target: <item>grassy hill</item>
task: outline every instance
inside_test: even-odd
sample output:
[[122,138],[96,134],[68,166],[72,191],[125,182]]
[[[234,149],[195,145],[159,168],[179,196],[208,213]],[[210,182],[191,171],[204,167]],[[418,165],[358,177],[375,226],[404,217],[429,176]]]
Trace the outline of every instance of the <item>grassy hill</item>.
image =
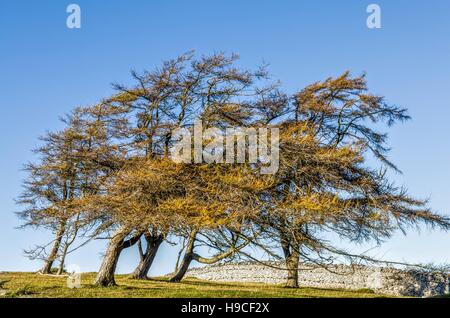
[[68,297],[74,298],[81,297],[85,298],[130,297],[169,298],[173,297],[184,298],[210,298],[273,297],[294,298],[325,297],[362,298],[385,297],[368,290],[351,291],[347,290],[311,288],[288,289],[280,286],[257,284],[217,283],[188,278],[181,283],[169,283],[163,277],[145,281],[139,281],[131,279],[126,275],[117,275],[116,281],[119,286],[108,288],[97,287],[92,285],[95,273],[88,273],[82,274],[82,289],[68,289],[66,283],[66,277],[45,276],[34,273],[10,273],[0,273],[0,297],[36,297],[40,298],[53,297],[63,298]]

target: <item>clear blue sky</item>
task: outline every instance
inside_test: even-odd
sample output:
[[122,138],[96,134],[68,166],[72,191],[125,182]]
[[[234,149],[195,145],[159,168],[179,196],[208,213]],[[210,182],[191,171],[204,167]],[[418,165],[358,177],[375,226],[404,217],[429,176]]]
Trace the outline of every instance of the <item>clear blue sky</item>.
[[[205,54],[220,51],[240,53],[243,65],[254,66],[264,60],[271,63],[271,71],[292,91],[317,80],[349,70],[356,74],[367,72],[370,87],[375,93],[385,95],[390,102],[408,107],[414,120],[404,125],[394,127],[391,132],[392,158],[405,174],[392,176],[398,184],[407,186],[412,194],[429,199],[432,209],[449,214],[450,181],[450,103],[448,95],[450,88],[450,2],[446,0],[296,1],[227,0],[215,1],[165,1],[47,0],[43,1],[0,0],[0,99],[2,120],[0,134],[0,270],[35,270],[41,265],[24,258],[21,250],[50,239],[46,232],[14,229],[20,224],[13,213],[17,208],[13,201],[20,191],[20,183],[24,176],[20,169],[32,157],[31,150],[43,132],[60,128],[58,117],[75,106],[93,103],[112,92],[110,82],[130,82],[129,69],[153,68],[162,60],[192,49]],[[450,234],[422,229],[420,234],[398,235],[375,251],[389,259],[416,262],[450,262]],[[95,271],[98,267],[104,242],[96,242],[69,256],[68,263],[77,263],[83,271]],[[170,271],[174,267],[175,249],[161,249],[151,275]],[[66,6],[72,2],[79,4],[82,10],[82,28],[77,30],[66,29]],[[371,30],[366,27],[366,6],[371,3],[380,4],[382,11],[382,30]],[[126,252],[119,262],[119,272],[130,272],[136,261],[137,253],[135,249]]]

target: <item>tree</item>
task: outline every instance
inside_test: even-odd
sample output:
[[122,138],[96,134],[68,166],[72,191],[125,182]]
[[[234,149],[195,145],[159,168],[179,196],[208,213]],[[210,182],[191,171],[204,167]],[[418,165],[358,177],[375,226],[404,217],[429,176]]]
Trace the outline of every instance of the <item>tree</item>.
[[[181,280],[192,259],[209,264],[231,256],[240,248],[249,243],[235,236],[233,241],[227,243],[222,236],[222,244],[214,246],[217,250],[223,249],[228,244],[228,250],[208,259],[194,253],[195,243],[201,242],[200,237],[211,238],[210,232],[216,233],[225,229],[234,229],[234,231],[243,231],[245,220],[249,214],[257,210],[254,205],[258,197],[255,191],[265,185],[253,177],[253,171],[244,172],[243,167],[226,165],[216,166],[175,163],[169,159],[143,158],[133,160],[115,176],[114,182],[107,190],[108,195],[88,199],[96,208],[107,211],[114,219],[113,223],[122,225],[119,236],[112,237],[106,255],[112,255],[103,259],[111,265],[102,265],[102,269],[109,269],[99,273],[97,278],[107,277],[110,281],[109,285],[114,284],[113,268],[122,249],[137,241],[143,232],[146,237],[156,236],[156,243],[148,247],[147,255],[155,255],[159,246],[157,240],[161,240],[160,236],[189,231],[190,238],[184,259],[174,281]],[[142,259],[134,277],[146,278],[148,269],[143,267],[151,265],[152,257]],[[136,233],[125,243],[123,239],[132,230]],[[153,227],[153,232],[147,231],[150,223]]]
[[330,231],[353,242],[373,240],[379,242],[391,236],[395,231],[421,222],[448,230],[450,224],[448,218],[434,213],[426,207],[426,202],[410,197],[404,189],[397,188],[390,182],[384,170],[378,171],[367,166],[367,159],[369,152],[385,166],[398,170],[387,158],[387,135],[371,128],[367,121],[377,124],[385,122],[389,125],[409,119],[405,109],[386,104],[383,98],[367,93],[365,77],[351,78],[348,72],[339,77],[310,85],[294,96],[294,103],[290,108],[289,117],[280,124],[282,131],[280,139],[280,168],[276,176],[276,185],[264,195],[268,200],[267,208],[262,210],[256,222],[272,239],[276,238],[281,246],[288,271],[287,287],[298,287],[298,266],[300,260],[327,266],[336,255],[344,256],[351,260],[359,259],[376,261],[364,255],[353,255],[341,249],[335,244],[326,240],[324,234]]
[[[25,207],[18,215],[25,221],[24,226],[46,227],[52,229],[55,233],[55,238],[50,244],[51,248],[47,256],[45,246],[39,246],[28,252],[32,258],[44,258],[45,262],[41,272],[46,274],[50,273],[54,261],[60,259],[59,273],[63,273],[65,257],[81,230],[99,220],[95,215],[85,213],[77,203],[84,196],[98,192],[97,186],[111,170],[117,169],[123,160],[119,156],[120,150],[109,144],[117,127],[108,128],[106,122],[101,120],[102,112],[108,111],[98,106],[90,108],[76,108],[73,112],[61,119],[66,126],[61,132],[49,133],[40,139],[44,144],[35,150],[39,157],[38,163],[31,163],[26,166],[28,177],[24,183],[24,190],[17,202]],[[120,121],[116,120],[114,125],[118,126]]]
[[68,227],[72,225],[72,212],[70,208],[70,202],[77,194],[77,187],[78,183],[76,162],[72,160],[71,156],[78,138],[71,128],[58,133],[49,133],[41,139],[45,144],[34,151],[40,156],[38,164],[29,163],[25,168],[29,177],[24,181],[24,190],[17,202],[25,207],[18,214],[25,222],[24,226],[51,228],[56,236],[51,244],[50,250],[47,256],[45,246],[39,246],[27,252],[31,258],[44,258],[44,265],[40,273],[49,274],[54,262],[58,257],[61,243]]
[[[120,118],[127,122],[120,138],[122,143],[127,145],[128,158],[148,158],[156,160],[163,158],[168,158],[172,142],[172,131],[177,128],[192,126],[196,119],[208,117],[223,124],[241,122],[245,117],[245,112],[242,107],[233,107],[233,112],[229,113],[230,105],[239,105],[235,100],[247,94],[247,90],[253,83],[255,79],[263,76],[263,71],[252,72],[236,69],[233,65],[237,58],[236,56],[227,57],[221,54],[195,59],[191,52],[176,59],[164,62],[162,67],[150,72],[145,70],[143,73],[131,72],[137,83],[134,87],[128,88],[122,85],[116,84],[117,94],[105,101],[105,105],[121,114]],[[110,244],[121,244],[123,238],[133,231],[133,226],[122,231],[116,240],[111,240]],[[102,267],[106,266],[110,269],[106,283],[97,278],[97,283],[101,285],[110,284],[113,280],[111,271],[115,268],[103,262]],[[153,229],[155,224],[147,223],[144,229],[140,228],[139,232],[145,233],[149,229]],[[121,250],[116,247],[108,249],[104,260],[111,260],[115,257],[107,257],[108,251]],[[113,173],[107,183],[114,184],[116,177]],[[105,190],[102,194],[106,198],[110,195]],[[117,258],[121,253],[115,253]],[[106,272],[101,268],[100,273]],[[135,164],[131,162],[130,167]],[[106,214],[111,213],[105,210]]]
[[165,239],[165,234],[159,232],[157,227],[153,225],[153,228],[148,230],[144,232],[143,236],[146,242],[145,251],[142,246],[141,240],[138,241],[138,248],[140,260],[136,268],[131,275],[132,278],[139,279],[148,279],[148,273],[152,265],[158,250],[161,244]]
[[[76,154],[76,158],[80,161],[85,182],[83,195],[79,196],[73,204],[75,208],[84,218],[84,222],[94,229],[89,240],[97,237],[103,233],[115,230],[116,232],[112,237],[101,269],[98,274],[98,278],[104,286],[114,284],[114,280],[110,272],[114,273],[118,258],[122,250],[134,245],[139,239],[142,232],[134,233],[132,229],[114,223],[113,218],[109,212],[94,205],[96,201],[91,199],[103,195],[113,175],[122,169],[128,161],[130,149],[124,140],[127,129],[128,121],[123,115],[123,109],[116,107],[112,107],[104,101],[94,106],[77,109],[82,115],[80,120],[82,128],[84,147]],[[126,236],[132,236],[126,240]]]
[[[95,281],[100,286],[115,285],[114,274],[122,251],[137,244],[140,260],[131,277],[145,280],[162,241],[174,236],[183,238],[179,261],[171,281],[179,283],[193,261],[209,264],[242,256],[253,258],[244,249],[250,244],[264,250],[271,258],[283,259],[288,273],[287,287],[298,287],[298,265],[303,262],[327,266],[340,256],[351,260],[377,261],[365,255],[353,255],[326,238],[330,232],[351,242],[374,241],[378,243],[388,238],[397,230],[424,223],[448,230],[450,220],[430,210],[426,201],[415,199],[389,181],[387,170],[400,171],[388,158],[387,134],[374,128],[408,120],[406,109],[388,105],[383,98],[369,93],[364,76],[351,77],[349,73],[310,85],[292,96],[282,91],[281,83],[273,83],[264,66],[252,71],[237,66],[237,56],[220,54],[198,57],[191,52],[165,62],[153,71],[131,72],[135,83],[130,86],[115,84],[116,93],[93,106],[76,108],[65,120],[66,128],[61,132],[48,134],[44,139],[44,145],[37,150],[41,160],[27,167],[29,175],[19,202],[26,207],[19,213],[27,225],[51,228],[55,234],[49,254],[45,256],[47,246],[37,247],[31,254],[35,257],[47,256],[43,272],[48,273],[56,259],[60,259],[59,273],[63,272],[66,255],[71,252],[70,247],[79,237],[94,239],[106,234],[108,245]],[[224,163],[220,159],[207,164],[202,159],[220,156],[235,158],[235,145],[213,150],[207,147],[213,136],[206,137],[198,153],[195,146],[191,154],[194,159],[181,162],[172,160],[174,146],[178,141],[174,131],[180,129],[192,135],[209,131],[211,127],[217,135],[232,128],[279,128],[279,142],[272,142],[280,148],[279,169],[268,175],[259,173],[266,163],[261,153],[252,161]],[[200,246],[209,248],[210,257],[200,255]],[[377,159],[378,170],[368,163],[370,157]],[[250,137],[240,139],[246,147],[251,144]],[[247,150],[242,152],[246,160],[251,157]]]

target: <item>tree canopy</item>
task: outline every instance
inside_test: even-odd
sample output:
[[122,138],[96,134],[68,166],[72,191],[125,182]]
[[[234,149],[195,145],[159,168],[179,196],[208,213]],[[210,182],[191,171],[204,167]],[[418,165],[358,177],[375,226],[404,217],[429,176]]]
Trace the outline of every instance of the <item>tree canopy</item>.
[[[413,197],[389,179],[387,171],[401,172],[389,158],[388,136],[384,128],[410,119],[406,109],[388,104],[384,97],[370,94],[365,76],[352,76],[349,72],[310,85],[293,94],[284,91],[280,82],[273,80],[264,66],[251,71],[238,66],[238,55],[217,54],[199,57],[189,52],[150,71],[132,72],[133,85],[114,84],[115,93],[92,106],[78,107],[63,119],[66,127],[63,131],[46,134],[37,150],[39,160],[26,166],[28,178],[24,183],[24,191],[18,201],[24,207],[19,214],[24,224],[51,229],[55,234],[50,250],[44,245],[30,251],[30,257],[45,259],[42,273],[49,273],[54,261],[59,257],[62,270],[69,246],[77,240],[90,240],[105,236],[110,240],[95,284],[113,286],[115,269],[122,250],[137,244],[141,259],[132,277],[145,278],[162,241],[179,237],[180,251],[172,281],[180,281],[193,261],[209,264],[238,257],[247,257],[263,262],[250,252],[253,247],[271,258],[284,259],[290,287],[298,287],[298,269],[301,262],[328,266],[340,255],[350,260],[377,261],[365,255],[354,255],[340,248],[339,242],[329,241],[329,232],[352,243],[381,242],[397,231],[423,223],[446,230],[450,227],[450,219],[432,211],[425,201]],[[195,134],[195,122],[201,122],[202,132],[214,127],[218,133],[231,129],[267,129],[279,133],[269,152],[278,151],[277,169],[268,174],[261,173],[261,168],[268,165],[260,153],[250,161],[251,148],[246,148],[242,161],[205,163],[202,158],[216,153],[203,148],[198,161],[178,162],[173,160],[173,149],[178,141],[174,133],[179,128]],[[222,142],[221,154],[234,158],[236,147],[227,148]],[[202,244],[210,249],[210,255],[199,255]],[[243,146],[251,145],[251,136],[243,136]],[[212,134],[200,146],[209,145]]]

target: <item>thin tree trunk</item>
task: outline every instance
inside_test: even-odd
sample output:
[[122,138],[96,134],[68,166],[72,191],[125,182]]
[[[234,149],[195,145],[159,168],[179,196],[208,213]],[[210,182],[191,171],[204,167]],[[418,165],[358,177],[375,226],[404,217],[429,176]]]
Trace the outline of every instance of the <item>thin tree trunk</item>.
[[43,268],[39,271],[43,274],[50,274],[53,264],[57,257],[60,246],[65,230],[65,221],[61,221],[60,225],[57,231],[55,240],[54,241],[51,251],[50,251],[49,255],[45,261]]
[[114,275],[120,255],[123,249],[127,248],[135,244],[139,239],[142,234],[142,232],[127,241],[123,241],[130,232],[127,228],[122,227],[116,232],[110,241],[107,250],[103,259],[102,264],[98,273],[95,280],[95,285],[107,287],[116,285]]
[[[58,256],[58,252],[60,248],[63,237],[66,231],[67,219],[63,218],[60,223],[52,249],[40,273],[46,274],[50,274],[54,262]],[[74,195],[73,188],[72,186],[74,182],[74,176],[69,180],[64,182],[63,195],[66,201],[68,199],[73,199]],[[67,186],[67,181],[70,183]]]
[[[66,257],[68,252],[69,247],[70,247],[77,237],[78,231],[79,230],[78,225],[78,224],[80,216],[78,213],[76,220],[73,224],[74,229],[72,233],[66,237],[63,250],[60,256],[60,263],[58,271],[58,273],[56,274],[60,275],[64,272],[65,260]],[[66,232],[70,232],[67,229]]]
[[140,261],[138,265],[134,271],[131,275],[131,278],[138,279],[148,279],[148,273],[150,269],[159,248],[161,244],[164,240],[164,236],[162,234],[156,235],[151,235],[149,233],[145,235],[146,243],[147,244],[145,253],[142,253],[141,248],[139,246],[140,256]]
[[194,230],[190,233],[184,256],[181,264],[178,268],[175,274],[171,277],[169,281],[172,282],[180,282],[186,273],[193,259],[194,255],[194,244],[196,239],[197,231],[198,230]]
[[63,250],[60,258],[60,262],[58,270],[57,275],[59,275],[63,274],[64,270],[65,263],[65,259],[67,254],[67,249],[68,251],[69,244],[66,243]]

